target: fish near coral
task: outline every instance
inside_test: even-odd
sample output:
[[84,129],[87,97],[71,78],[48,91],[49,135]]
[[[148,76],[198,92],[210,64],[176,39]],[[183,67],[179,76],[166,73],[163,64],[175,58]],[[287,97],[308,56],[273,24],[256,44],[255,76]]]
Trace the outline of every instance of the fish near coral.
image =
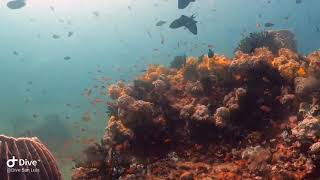
[[213,58],[214,54],[214,53],[211,48],[210,50],[209,48],[208,52],[208,56],[209,58]]

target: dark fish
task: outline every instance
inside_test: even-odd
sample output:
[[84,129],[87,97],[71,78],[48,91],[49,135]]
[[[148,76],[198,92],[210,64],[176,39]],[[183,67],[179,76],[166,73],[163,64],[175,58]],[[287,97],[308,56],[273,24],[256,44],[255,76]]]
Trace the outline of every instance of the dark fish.
[[208,51],[208,57],[211,58],[214,56],[214,52],[210,49]]
[[59,39],[61,37],[59,35],[55,34],[53,34],[52,37],[54,39]]
[[15,1],[10,1],[7,3],[7,7],[11,9],[19,9],[25,6],[26,4],[24,0],[13,0]]
[[157,26],[161,26],[165,24],[166,22],[167,21],[163,21],[161,20],[157,22],[156,25]]
[[187,7],[190,3],[191,2],[195,2],[195,0],[178,0],[178,7],[179,9],[183,9]]
[[64,60],[66,60],[66,61],[71,59],[71,57],[70,56],[66,56],[65,55]]
[[320,32],[320,30],[319,26],[316,26],[316,32]]
[[148,34],[149,38],[152,38],[152,36],[150,32],[151,31],[147,31],[147,36]]
[[99,17],[100,15],[101,14],[97,11],[94,11],[93,14],[94,16]]
[[275,25],[273,24],[274,23],[268,22],[263,25],[266,27],[273,27]]
[[160,34],[161,42],[161,44],[164,44],[165,39],[163,35],[164,34]]
[[194,20],[195,16],[193,15],[189,17],[184,15],[181,16],[177,19],[173,21],[170,25],[170,28],[175,29],[182,27],[184,27],[188,29],[189,31],[195,35],[197,35],[197,24],[196,26],[197,21]]
[[64,20],[62,19],[58,19],[59,24],[60,23],[64,23]]
[[68,33],[68,37],[70,37],[75,33],[71,31],[69,32]]
[[38,118],[38,114],[37,113],[33,113],[32,115],[33,119],[37,119]]
[[296,0],[296,4],[301,4],[302,2],[302,0]]
[[13,51],[13,55],[18,55],[20,54],[16,51]]

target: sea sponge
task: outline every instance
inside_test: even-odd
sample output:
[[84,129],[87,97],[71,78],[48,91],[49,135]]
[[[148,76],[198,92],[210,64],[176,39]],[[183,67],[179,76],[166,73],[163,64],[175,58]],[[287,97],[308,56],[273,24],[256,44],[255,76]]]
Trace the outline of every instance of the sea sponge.
[[152,84],[154,86],[154,90],[158,93],[162,94],[169,88],[169,84],[163,80],[158,79],[158,80],[153,81]]
[[146,101],[138,100],[132,97],[127,95],[122,95],[124,96],[119,97],[117,101],[118,107],[119,108],[118,115],[122,122],[126,127],[134,130],[137,127],[143,126],[147,126],[148,124],[152,123],[152,119],[153,107],[151,103]]
[[295,86],[295,93],[298,97],[303,98],[311,97],[309,96],[312,95],[313,92],[319,91],[320,85],[320,79],[317,78],[313,76],[310,76],[306,78],[302,77],[299,77],[295,78],[294,82]]
[[285,78],[285,79],[292,80],[297,76],[300,75],[306,75],[301,71],[303,71],[300,67],[299,58],[298,54],[291,50],[282,48],[282,49],[279,50],[279,56],[274,58],[273,62],[272,60],[272,65],[276,68],[278,69],[281,74],[281,76]]
[[320,142],[315,142],[317,143],[312,144],[309,149],[310,149],[310,152],[314,154],[319,154],[320,156]]
[[202,86],[202,83],[200,81],[197,81],[193,82],[187,82],[185,89],[186,89],[186,92],[190,93],[192,95],[197,97],[198,96],[203,94],[204,90]]
[[129,129],[125,127],[121,121],[114,116],[111,116],[108,121],[108,125],[106,129],[106,132],[103,139],[105,140],[103,141],[109,144],[111,143],[114,144],[121,144],[128,140],[131,140],[133,137],[133,132]]
[[128,95],[124,95],[120,96],[117,100],[118,107],[123,110],[127,110],[131,107],[129,106],[134,103],[135,99],[132,97]]
[[109,97],[110,97],[115,100],[116,99],[125,94],[131,94],[132,90],[131,88],[125,85],[123,81],[119,81],[119,82],[116,83],[118,84],[113,84],[108,87],[108,91]]
[[198,73],[201,79],[202,78],[207,77],[211,75],[215,75],[219,81],[227,78],[228,76],[228,75],[227,67],[230,65],[231,61],[230,59],[224,56],[220,55],[215,55],[214,57],[210,58],[206,55],[204,57],[203,55],[199,61],[199,63],[197,69]]
[[193,103],[186,105],[182,107],[179,114],[181,119],[190,119],[190,118],[194,112],[194,109],[195,107]]
[[236,89],[225,96],[223,100],[223,103],[226,108],[228,108],[228,112],[229,111],[232,113],[238,112],[240,110],[240,106],[242,102],[247,94],[247,90],[243,88],[236,88]]
[[160,77],[166,75],[170,73],[170,70],[165,67],[161,65],[150,65],[147,70],[145,74],[141,77],[141,80],[147,81],[151,82],[156,80]]
[[[8,180],[12,179],[19,180],[47,180],[51,179],[58,180],[62,180],[62,177],[54,157],[51,153],[46,147],[39,139],[35,137],[29,138],[17,138],[9,137],[4,135],[0,135],[0,170],[1,180]],[[12,159],[14,155],[15,159],[25,159],[29,161],[36,161],[37,163],[36,167],[30,166],[30,169],[39,168],[39,173],[38,171],[30,172],[24,171],[26,172],[21,172],[9,173],[7,170],[8,167],[6,166],[7,160]],[[22,169],[17,164],[13,168]],[[25,166],[22,167],[25,168]]]
[[[229,67],[229,72],[234,76],[236,80],[242,80],[247,78],[257,73],[266,72],[268,68],[269,70],[271,65],[270,59],[269,61],[268,58],[263,58],[263,56],[259,57],[254,56],[250,56],[246,54],[240,53],[238,53],[238,54],[231,63]],[[255,51],[267,51],[267,49],[258,49]]]
[[116,99],[121,96],[122,90],[119,86],[115,85],[111,85],[108,87],[109,97],[113,98],[111,99]]
[[204,105],[198,104],[195,106],[195,110],[192,116],[191,115],[191,119],[193,122],[200,123],[212,123],[214,122],[212,118],[209,114],[209,109]]
[[228,108],[224,107],[219,107],[216,111],[214,115],[215,126],[216,125],[218,127],[226,127],[230,121],[230,112]]
[[299,122],[299,124],[295,127],[292,130],[292,134],[300,140],[304,141],[307,140],[315,140],[318,138],[320,138],[320,121],[318,118],[311,116],[307,116],[303,121]]
[[319,78],[320,78],[320,51],[315,51],[317,52],[313,52],[309,54],[306,58],[306,59],[309,63],[309,66],[308,71],[313,75]]
[[266,171],[264,170],[271,168],[267,166],[268,161],[270,161],[272,156],[271,151],[266,148],[264,148],[260,146],[256,146],[254,147],[249,147],[245,149],[242,153],[242,159],[247,159],[248,161],[248,169],[255,172],[258,171]]
[[252,54],[251,59],[253,60],[264,59],[268,61],[269,62],[271,62],[274,58],[274,54],[273,56],[272,50],[271,52],[268,48],[264,47],[261,47],[263,48],[256,48],[254,52]]
[[197,63],[197,59],[194,57],[189,57],[187,60],[187,62],[182,70],[183,75],[184,79],[184,80],[189,81],[193,81],[198,79]]
[[153,111],[153,107],[151,103],[146,101],[138,100],[131,101],[133,99],[129,98],[130,101],[126,101],[128,103],[126,107],[125,105],[124,108],[118,107],[120,108],[120,112],[119,116],[125,126],[133,130],[139,127],[145,126],[146,127],[152,124],[153,122],[152,115]]

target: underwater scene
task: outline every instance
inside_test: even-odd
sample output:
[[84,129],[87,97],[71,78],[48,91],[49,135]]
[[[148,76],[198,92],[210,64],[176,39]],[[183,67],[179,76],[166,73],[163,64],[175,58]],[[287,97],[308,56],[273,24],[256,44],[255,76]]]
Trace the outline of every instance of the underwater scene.
[[320,179],[320,0],[1,0],[0,5],[0,88],[0,180],[157,180],[264,179],[281,180]]

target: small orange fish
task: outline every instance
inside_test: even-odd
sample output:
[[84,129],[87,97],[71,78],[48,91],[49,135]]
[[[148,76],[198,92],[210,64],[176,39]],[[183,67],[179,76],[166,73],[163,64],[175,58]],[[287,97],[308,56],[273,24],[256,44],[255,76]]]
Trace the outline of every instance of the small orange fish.
[[241,75],[234,75],[234,77],[236,80],[240,80],[241,79]]
[[96,140],[92,138],[87,138],[89,139],[83,139],[81,142],[81,144],[88,145],[96,142]]
[[267,106],[263,105],[261,107],[260,105],[260,110],[264,112],[271,112],[271,108]]
[[93,101],[93,105],[94,104],[102,103],[104,101],[102,99],[98,98],[97,98]]

